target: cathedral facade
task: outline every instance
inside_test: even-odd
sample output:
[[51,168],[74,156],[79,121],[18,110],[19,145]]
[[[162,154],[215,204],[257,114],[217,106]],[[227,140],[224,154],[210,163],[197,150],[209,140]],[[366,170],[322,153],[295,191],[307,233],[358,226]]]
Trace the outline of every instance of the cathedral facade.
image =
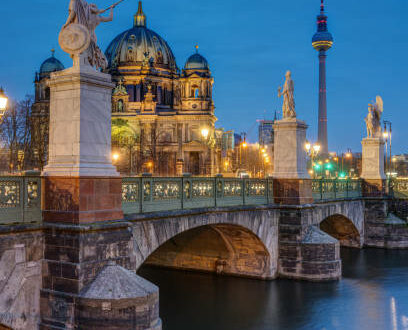
[[[112,75],[112,79],[116,86],[112,93],[112,143],[115,162],[121,172],[128,174],[135,174],[147,172],[163,176],[181,175],[186,172],[196,175],[213,175],[219,171],[218,165],[217,148],[214,108],[212,93],[214,81],[207,60],[197,51],[188,58],[182,70],[179,69],[172,51],[167,42],[158,34],[147,28],[147,21],[140,1],[139,8],[133,19],[133,27],[121,33],[111,42],[106,51],[108,66],[106,72]],[[48,125],[49,109],[49,92],[47,92],[46,82],[51,72],[64,69],[62,65],[54,56],[43,63],[40,73],[36,75],[36,97],[33,109],[33,121]],[[38,131],[37,140],[45,135]],[[46,141],[37,141],[39,146]],[[47,152],[44,145],[44,158]],[[47,132],[45,127],[42,132]]]

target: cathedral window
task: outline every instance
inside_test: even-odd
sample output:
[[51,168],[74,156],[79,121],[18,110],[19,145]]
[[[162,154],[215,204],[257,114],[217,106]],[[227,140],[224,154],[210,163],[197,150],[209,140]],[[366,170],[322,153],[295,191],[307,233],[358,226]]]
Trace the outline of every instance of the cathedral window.
[[117,112],[124,112],[124,103],[122,99],[120,99],[119,101],[118,99],[117,108]]

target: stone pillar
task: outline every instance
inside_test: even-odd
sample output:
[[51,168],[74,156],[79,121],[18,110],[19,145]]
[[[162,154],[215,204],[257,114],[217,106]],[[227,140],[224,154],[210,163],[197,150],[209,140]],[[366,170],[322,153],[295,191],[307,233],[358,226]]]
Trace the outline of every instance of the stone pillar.
[[313,203],[311,179],[307,171],[306,153],[304,149],[306,138],[307,123],[293,118],[289,118],[278,121],[274,124],[274,173],[273,178],[275,203],[287,205],[280,208],[279,227],[279,272],[280,276],[298,279],[318,281],[338,279],[341,275],[340,243],[313,225],[313,206],[309,205]]
[[311,203],[313,202],[310,177],[307,171],[306,153],[304,147],[306,140],[306,133],[307,127],[306,123],[295,118],[289,118],[275,122],[274,127],[274,192],[275,202],[281,204],[296,204],[298,205]]
[[123,219],[123,215],[121,207],[121,179],[111,161],[111,91],[113,87],[110,76],[96,71],[91,68],[86,69],[80,68],[72,68],[52,74],[49,83],[51,92],[50,115],[49,162],[43,172],[44,201],[43,212],[45,221],[82,224],[102,221]]
[[371,197],[382,196],[385,192],[386,181],[386,177],[384,171],[384,141],[381,137],[379,138],[366,138],[362,140],[362,170],[361,177],[364,181],[363,182],[363,195]]
[[[50,113],[50,133],[49,164],[44,169],[43,178],[44,255],[42,277],[40,329],[87,329],[86,324],[80,323],[84,316],[80,298],[84,292],[89,293],[88,288],[110,260],[127,269],[135,269],[135,261],[132,257],[132,234],[123,218],[121,202],[121,179],[111,161],[111,93],[112,89],[111,76],[94,70],[88,66],[76,66],[76,67],[52,74],[49,83],[51,92]],[[117,313],[110,313],[106,306],[97,305],[98,297],[85,295],[87,307],[91,306],[103,316],[106,329],[116,329]],[[137,318],[139,329],[156,328],[157,323],[145,318],[136,308],[133,318]],[[121,285],[120,280],[113,279],[113,284],[116,289]],[[135,296],[135,300],[128,302],[126,306],[134,306],[139,298]],[[139,307],[144,308],[145,300]],[[157,303],[153,300],[149,300],[153,304]]]

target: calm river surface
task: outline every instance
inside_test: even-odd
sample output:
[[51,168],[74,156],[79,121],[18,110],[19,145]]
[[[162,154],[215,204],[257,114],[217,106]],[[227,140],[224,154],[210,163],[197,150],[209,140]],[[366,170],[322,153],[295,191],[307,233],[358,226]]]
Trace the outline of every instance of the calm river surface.
[[262,281],[154,268],[142,268],[139,274],[160,287],[160,313],[163,323],[163,329],[189,329],[193,330],[208,329],[340,329],[408,329],[408,251],[372,249],[357,250],[351,249],[342,249],[343,267],[343,278],[340,282],[320,283],[313,283],[284,280]]

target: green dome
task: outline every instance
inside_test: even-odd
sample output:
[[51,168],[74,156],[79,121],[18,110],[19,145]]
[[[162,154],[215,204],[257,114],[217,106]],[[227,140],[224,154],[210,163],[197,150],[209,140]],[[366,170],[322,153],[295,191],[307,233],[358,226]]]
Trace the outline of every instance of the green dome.
[[49,75],[50,73],[63,70],[65,69],[64,65],[57,59],[56,59],[53,54],[52,57],[49,58],[43,62],[40,68],[40,72],[39,72],[41,76]]
[[197,53],[190,56],[187,61],[184,68],[186,70],[209,70],[209,66],[208,62],[203,56],[198,53]]
[[146,27],[146,17],[143,12],[141,2],[139,2],[139,8],[137,13],[134,18],[134,27],[118,35],[110,44],[107,48],[105,54],[108,61],[108,67],[111,69],[118,66],[135,65],[141,65],[147,56],[155,65],[174,71],[177,70],[177,66],[175,58],[171,49],[165,40],[155,32]]

